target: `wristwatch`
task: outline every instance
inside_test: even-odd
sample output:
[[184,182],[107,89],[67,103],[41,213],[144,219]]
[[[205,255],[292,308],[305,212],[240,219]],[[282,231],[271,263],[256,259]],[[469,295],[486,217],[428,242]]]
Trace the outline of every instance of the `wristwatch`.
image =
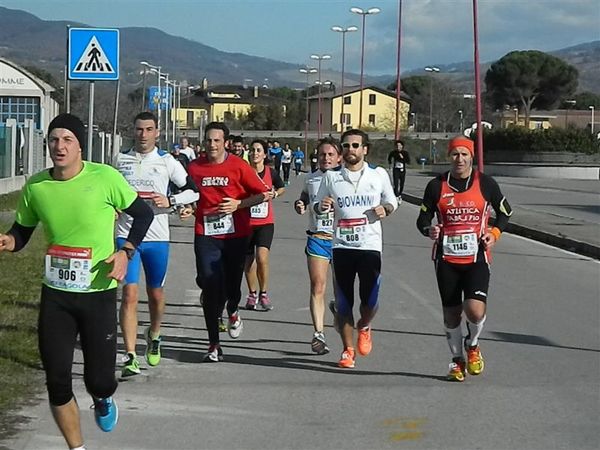
[[132,248],[126,247],[122,247],[120,250],[124,251],[126,253],[128,260],[132,260],[135,254],[136,250]]
[[174,196],[170,196],[168,199],[171,207],[175,206],[177,202],[176,201],[175,197]]

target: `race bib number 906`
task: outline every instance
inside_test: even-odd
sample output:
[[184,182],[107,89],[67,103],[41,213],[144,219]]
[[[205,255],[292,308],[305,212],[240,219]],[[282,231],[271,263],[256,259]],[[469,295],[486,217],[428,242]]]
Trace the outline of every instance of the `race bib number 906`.
[[52,245],[48,250],[45,259],[45,277],[48,285],[60,289],[89,290],[91,286],[92,251],[91,248],[81,248]]

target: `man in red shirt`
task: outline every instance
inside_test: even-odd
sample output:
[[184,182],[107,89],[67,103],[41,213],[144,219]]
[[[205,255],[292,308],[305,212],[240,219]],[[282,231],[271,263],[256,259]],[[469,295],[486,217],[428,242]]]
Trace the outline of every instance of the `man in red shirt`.
[[[229,317],[227,328],[231,338],[238,338],[242,331],[243,326],[238,307],[241,297],[241,284],[249,236],[251,231],[249,207],[259,204],[269,199],[269,189],[247,163],[237,156],[226,152],[225,145],[229,136],[229,130],[226,125],[220,122],[210,122],[205,129],[205,141],[206,153],[195,160],[188,166],[189,175],[195,183],[200,194],[196,211],[194,248],[196,257],[197,283],[203,290],[203,309],[209,337],[209,349],[203,360],[207,362],[217,362],[223,359],[219,338],[219,318],[225,306]],[[186,217],[190,212],[183,212],[182,217]]]

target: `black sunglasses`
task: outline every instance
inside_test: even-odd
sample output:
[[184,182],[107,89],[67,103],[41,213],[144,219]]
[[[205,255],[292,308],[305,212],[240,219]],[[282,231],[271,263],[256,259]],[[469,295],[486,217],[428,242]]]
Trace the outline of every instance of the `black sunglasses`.
[[355,142],[351,143],[345,142],[341,144],[343,145],[341,146],[345,149],[351,148],[349,147],[352,146],[352,148],[357,149],[362,146],[363,146],[363,144]]

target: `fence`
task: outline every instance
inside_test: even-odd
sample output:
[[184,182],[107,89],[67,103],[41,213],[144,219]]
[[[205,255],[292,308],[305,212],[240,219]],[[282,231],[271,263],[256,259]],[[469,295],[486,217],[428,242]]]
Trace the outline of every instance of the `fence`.
[[[0,194],[6,193],[21,189],[28,177],[52,165],[51,161],[47,153],[43,131],[36,129],[32,120],[26,120],[24,126],[19,127],[15,119],[9,119],[4,123],[0,123]],[[122,144],[121,136],[117,134],[114,139],[111,133],[98,132],[94,134],[93,145],[91,151],[85,151],[83,156],[85,160],[110,164],[113,158],[114,153],[118,151]]]

